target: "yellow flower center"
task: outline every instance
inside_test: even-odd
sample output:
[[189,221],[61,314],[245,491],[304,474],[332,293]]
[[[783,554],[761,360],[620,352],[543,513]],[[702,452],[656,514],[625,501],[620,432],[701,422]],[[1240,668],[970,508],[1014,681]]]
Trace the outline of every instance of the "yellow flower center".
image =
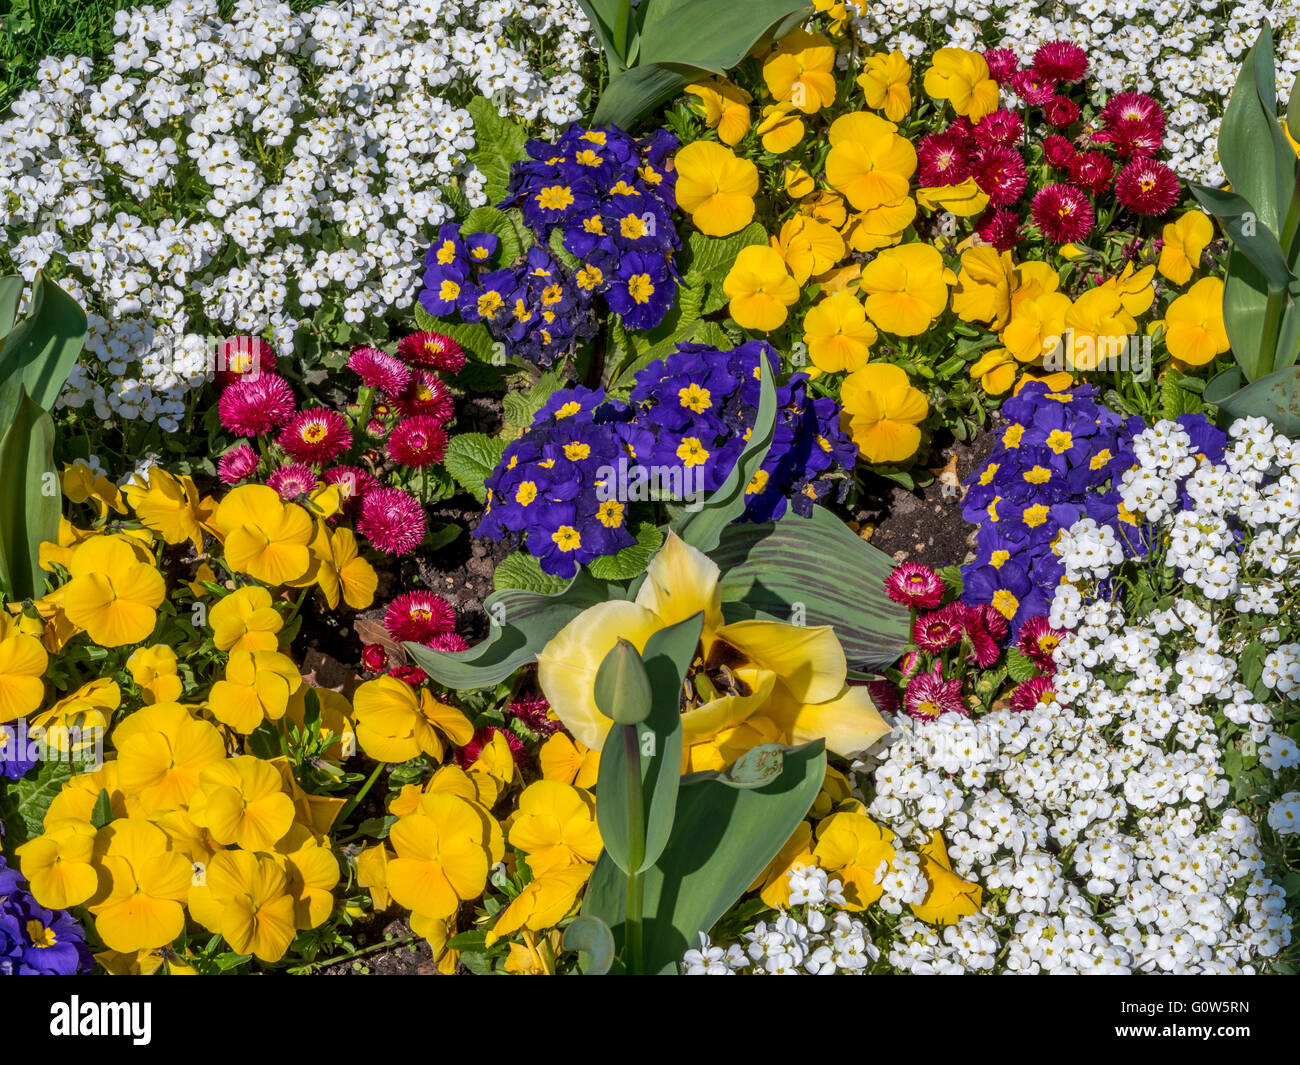
[[654,293],[655,287],[648,274],[635,274],[628,280],[628,292],[632,299],[639,304],[647,303]]
[[487,290],[479,296],[477,302],[477,310],[480,316],[492,320],[504,305],[504,301],[500,293],[494,290]]
[[566,186],[555,185],[544,188],[534,197],[538,207],[544,210],[563,210],[574,202],[573,192]]
[[582,442],[572,442],[564,446],[564,452],[567,458],[573,461],[578,461],[588,457],[591,449],[589,444]]
[[522,482],[517,490],[515,498],[518,503],[523,506],[529,505],[536,497],[537,491],[535,482],[529,481]]
[[553,533],[551,538],[561,551],[570,552],[579,548],[581,544],[581,537],[579,532],[571,526],[563,525]]
[[711,392],[695,383],[691,383],[687,386],[679,389],[679,399],[682,406],[696,413],[702,413],[711,408]]
[[687,467],[691,467],[703,464],[709,458],[710,453],[703,445],[699,438],[687,437],[682,440],[676,451],[677,455]]
[[623,524],[625,507],[621,502],[614,500],[608,500],[601,503],[597,511],[597,519],[608,528],[617,528]]
[[1019,602],[1016,596],[1006,589],[999,589],[993,596],[991,605],[1001,614],[1009,620],[1013,618],[1019,606]]
[[49,948],[56,945],[57,939],[53,928],[45,926],[41,921],[33,919],[27,922],[26,929],[29,938],[34,946],[40,948]]

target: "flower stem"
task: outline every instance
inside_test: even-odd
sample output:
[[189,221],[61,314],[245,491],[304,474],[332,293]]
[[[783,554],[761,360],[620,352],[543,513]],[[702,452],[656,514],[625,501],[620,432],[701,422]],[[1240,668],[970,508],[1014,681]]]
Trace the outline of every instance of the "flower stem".
[[342,824],[346,819],[359,805],[375,782],[387,763],[379,762],[359,790],[344,806],[335,819],[337,824]]
[[640,974],[642,962],[642,929],[643,887],[641,867],[645,852],[645,829],[640,754],[638,732],[635,725],[623,725],[628,788],[629,860],[627,876],[625,935],[625,965],[629,974]]

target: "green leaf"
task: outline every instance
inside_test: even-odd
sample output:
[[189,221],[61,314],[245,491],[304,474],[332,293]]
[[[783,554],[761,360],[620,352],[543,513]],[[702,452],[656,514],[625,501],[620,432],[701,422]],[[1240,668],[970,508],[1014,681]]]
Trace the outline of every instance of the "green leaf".
[[486,501],[485,480],[490,477],[500,462],[506,446],[505,441],[479,433],[454,434],[448,443],[443,464],[459,485],[481,504]]
[[525,130],[510,117],[502,115],[491,101],[481,96],[471,100],[466,107],[474,121],[475,135],[475,147],[467,153],[467,158],[486,178],[484,189],[489,203],[496,203],[507,195],[511,164],[526,158],[525,146],[527,138]]
[[[467,323],[434,317],[417,304],[414,310],[417,327],[422,331],[441,333],[457,341],[469,356],[485,363],[493,363],[498,349],[498,343],[483,323]],[[504,345],[499,349],[504,352]]]
[[707,554],[716,547],[725,528],[742,515],[747,504],[746,489],[767,455],[775,430],[776,401],[775,372],[765,356],[758,362],[762,370],[760,382],[760,402],[750,437],[725,481],[703,504],[699,510],[684,514],[675,524],[675,531],[686,543]]
[[109,792],[105,789],[101,788],[96,798],[91,815],[91,824],[96,829],[101,828],[110,823],[114,818]]
[[[0,341],[0,382],[8,383],[12,378],[21,381],[32,400],[46,412],[52,409],[83,346],[87,325],[86,314],[76,301],[42,272],[37,275],[27,313]],[[17,395],[6,391],[6,399],[0,403],[0,427],[8,425]]]
[[0,276],[0,342],[10,332],[16,319],[18,307],[25,284],[24,279],[19,275]]
[[1291,135],[1295,140],[1300,141],[1300,76],[1294,80],[1286,111],[1286,123]]
[[1014,647],[1008,650],[1006,663],[1008,675],[1017,684],[1022,683],[1036,676],[1039,672],[1037,666],[1017,648]]
[[750,749],[729,767],[720,771],[710,771],[692,774],[684,778],[684,782],[708,779],[715,780],[736,788],[756,788],[768,785],[781,775],[784,765],[785,746],[778,744],[763,744]]
[[833,626],[851,667],[871,669],[889,667],[908,647],[910,621],[908,612],[885,595],[884,582],[894,567],[891,559],[861,539],[824,508],[814,507],[810,519],[789,513],[776,523],[738,523],[725,529],[718,547],[708,554],[722,568],[721,588],[724,611],[729,621],[762,615],[812,626]]
[[39,545],[45,541],[57,541],[61,504],[61,493],[53,459],[55,427],[51,416],[29,397],[22,380],[10,379],[2,392],[16,391],[17,397],[11,422],[0,441],[0,588],[11,602],[39,597],[44,586],[44,574],[39,565]]
[[[629,0],[578,0],[604,50],[611,74],[626,69],[629,44],[629,25],[625,24],[621,36],[618,31],[620,5],[627,6]],[[654,6],[652,2],[641,7]]]
[[505,419],[508,425],[517,430],[525,430],[531,427],[536,415],[562,384],[558,371],[552,370],[547,372],[526,391],[508,392],[503,399],[503,407]]
[[593,561],[588,567],[593,577],[603,580],[614,581],[630,580],[644,572],[650,560],[662,545],[664,538],[662,530],[647,521],[638,526],[635,534],[637,542],[624,548],[614,555],[601,557]]
[[495,591],[483,603],[490,620],[489,636],[476,645],[461,652],[440,652],[413,642],[404,645],[419,666],[439,684],[459,691],[488,687],[503,681],[521,666],[533,660],[537,654],[561,628],[588,607],[619,597],[614,586],[596,580],[583,570],[561,591],[550,595],[514,589]]
[[[710,777],[685,777],[680,780],[672,835],[658,862],[644,873],[643,952],[647,973],[673,973],[687,949],[698,946],[700,932],[707,932],[730,909],[785,843],[814,802],[824,780],[826,760],[821,740],[785,751],[781,776],[761,788],[744,788]],[[625,920],[625,878],[609,855],[603,853],[594,868],[584,901],[583,913],[603,918],[614,933],[616,944],[621,942]]]
[[527,551],[522,550],[513,553],[502,560],[495,568],[493,578],[495,590],[517,589],[542,594],[554,594],[564,588],[568,582],[563,579],[546,573],[541,569],[539,560]]
[[1276,233],[1260,224],[1256,210],[1249,201],[1237,193],[1190,183],[1188,188],[1205,209],[1223,223],[1233,243],[1258,269],[1270,286],[1285,287],[1295,280]]
[[643,659],[652,695],[652,707],[646,720],[635,725],[641,773],[642,803],[645,819],[644,857],[637,867],[631,870],[628,794],[629,768],[623,727],[611,727],[602,748],[597,783],[597,817],[605,852],[624,873],[643,871],[653,865],[667,846],[672,831],[681,770],[683,739],[680,710],[681,687],[700,640],[704,616],[700,613],[653,634],[647,642]]
[[1204,395],[1205,401],[1217,406],[1233,419],[1255,416],[1265,417],[1273,424],[1277,431],[1293,439],[1300,435],[1300,366],[1289,366],[1248,384],[1244,384],[1240,369],[1234,367],[1220,373],[1207,384]]
[[6,826],[6,845],[19,845],[41,834],[43,830],[43,821],[50,804],[73,774],[69,763],[62,760],[45,760],[17,781],[6,781],[4,789],[0,789],[0,815]]
[[596,916],[579,916],[572,921],[563,933],[562,946],[567,951],[580,952],[580,965],[585,975],[602,975],[608,972],[614,960],[615,946],[613,935],[607,924]]
[[496,262],[504,267],[510,265],[528,249],[532,242],[531,235],[522,224],[522,215],[517,210],[503,211],[493,206],[483,206],[470,210],[461,225],[461,234],[494,233],[500,241]]
[[689,257],[686,269],[687,280],[693,275],[706,279],[723,277],[732,267],[740,251],[749,246],[767,243],[767,230],[760,222],[753,222],[737,233],[722,237],[713,237],[694,230],[688,238]]

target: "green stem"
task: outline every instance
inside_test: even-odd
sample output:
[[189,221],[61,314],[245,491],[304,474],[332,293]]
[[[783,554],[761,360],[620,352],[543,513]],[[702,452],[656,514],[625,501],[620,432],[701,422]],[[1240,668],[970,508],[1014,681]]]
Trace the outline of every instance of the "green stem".
[[300,966],[287,970],[290,975],[307,975],[321,968],[347,961],[369,954],[386,949],[395,949],[413,943],[422,937],[411,935],[402,938],[387,940],[334,957]]
[[1260,372],[1253,378],[1247,373],[1248,379],[1256,379],[1276,370],[1277,348],[1282,320],[1288,298],[1287,288],[1269,286],[1267,299],[1261,333],[1260,349],[1261,365],[1257,368]]
[[380,762],[376,766],[360,789],[345,805],[339,813],[335,823],[342,824],[351,813],[357,808],[388,763]]
[[360,411],[357,423],[358,432],[354,439],[354,450],[358,453],[363,450],[368,437],[368,425],[373,407],[376,388],[373,386],[367,386],[360,389]]
[[640,754],[638,731],[635,725],[623,725],[628,787],[629,845],[629,870],[627,874],[627,896],[625,930],[625,960],[627,972],[640,975],[642,962],[642,938],[643,888],[641,867],[645,853],[645,828]]

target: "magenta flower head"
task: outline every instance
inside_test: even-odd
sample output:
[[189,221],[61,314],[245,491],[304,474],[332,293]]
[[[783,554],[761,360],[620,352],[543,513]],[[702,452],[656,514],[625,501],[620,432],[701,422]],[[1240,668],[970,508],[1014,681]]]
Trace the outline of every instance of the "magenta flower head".
[[428,591],[417,590],[400,595],[390,603],[385,612],[383,624],[391,639],[426,644],[437,635],[451,630],[455,622],[454,610],[444,598]]
[[932,612],[918,616],[913,624],[912,631],[912,641],[918,647],[928,652],[936,653],[955,645],[961,640],[963,633],[963,606],[959,603],[953,603]]
[[543,694],[539,693],[535,695],[518,697],[507,706],[507,713],[517,718],[532,731],[546,735],[550,735],[563,727],[561,722],[550,715],[550,704]]
[[251,437],[273,430],[284,424],[292,415],[295,405],[295,398],[291,387],[285,379],[275,374],[262,374],[256,377],[246,377],[234,382],[222,392],[218,402],[219,416],[224,427],[233,434]]
[[217,473],[224,484],[233,485],[252,475],[258,467],[259,457],[250,445],[241,442],[221,456],[217,463]]
[[904,692],[903,709],[910,716],[919,721],[932,721],[946,713],[955,713],[970,716],[962,700],[961,683],[959,679],[945,681],[942,677],[942,664],[936,664],[931,670],[919,674],[909,681]]
[[1021,155],[1011,148],[996,144],[983,149],[979,154],[974,170],[974,176],[977,184],[989,197],[990,202],[995,206],[1006,206],[1014,202],[1025,188],[1027,181],[1027,175],[1025,163]]
[[448,442],[447,435],[436,418],[430,415],[413,415],[400,421],[389,436],[387,443],[388,456],[398,463],[411,468],[421,468],[441,462],[445,454]]
[[1050,125],[1063,130],[1079,120],[1081,116],[1081,109],[1075,102],[1066,97],[1057,95],[1050,100],[1044,105],[1044,116]]
[[1096,219],[1092,205],[1083,191],[1071,185],[1058,183],[1045,186],[1034,196],[1031,206],[1031,217],[1045,238],[1050,242],[1058,245],[1076,242],[1084,239],[1092,230]]
[[1001,145],[1010,147],[1016,144],[1023,132],[1023,122],[1019,114],[1004,108],[999,108],[977,122],[974,129],[975,139],[983,146]]
[[271,473],[267,478],[267,485],[275,490],[283,500],[299,499],[308,495],[314,490],[317,484],[316,474],[308,466],[298,463],[283,465]]
[[292,458],[305,463],[322,463],[334,458],[346,450],[352,444],[352,435],[347,420],[339,412],[321,407],[300,411],[279,434],[278,443]]
[[1044,138],[1043,142],[1044,154],[1049,165],[1061,170],[1068,169],[1078,151],[1069,139],[1059,134],[1051,134]]
[[422,370],[416,372],[409,387],[396,400],[396,404],[401,413],[408,415],[427,415],[444,424],[451,419],[453,412],[453,399],[447,385],[436,374]]
[[1066,632],[1051,627],[1046,615],[1038,615],[1029,619],[1022,625],[1017,640],[1017,648],[1036,665],[1050,674],[1055,672],[1056,667],[1053,654]]
[[1088,69],[1088,57],[1083,48],[1071,42],[1065,41],[1054,41],[1043,44],[1034,54],[1031,70],[1044,80],[1072,83],[1082,80]]
[[1011,89],[1029,106],[1043,106],[1056,94],[1056,80],[1045,77],[1031,69],[1018,71],[1010,80]]
[[992,48],[984,51],[983,56],[989,69],[991,78],[1000,83],[1009,82],[1019,69],[1019,60],[1014,51],[1008,48]]
[[380,487],[367,492],[363,498],[357,528],[379,551],[392,555],[405,555],[414,550],[424,538],[426,527],[424,511],[418,500],[411,494],[400,489]]
[[411,384],[413,377],[412,370],[402,361],[374,348],[363,347],[353,351],[347,364],[361,379],[364,386],[376,388],[391,399],[397,399]]
[[361,501],[365,494],[377,486],[378,482],[369,472],[359,467],[347,466],[336,466],[325,472],[323,478],[325,484],[337,486],[341,491],[345,511],[352,513],[359,509]]
[[437,634],[428,641],[428,646],[432,649],[444,652],[457,652],[467,650],[469,645],[465,639],[455,632],[446,632]]
[[889,598],[898,603],[920,610],[932,609],[938,605],[943,597],[945,586],[943,581],[934,570],[918,563],[908,562],[897,567],[885,581],[885,589]]
[[431,332],[419,332],[403,338],[398,345],[398,355],[413,365],[455,374],[464,367],[466,358],[462,347],[451,337]]
[[274,349],[263,338],[246,336],[225,338],[217,345],[216,364],[213,379],[217,387],[224,389],[239,379],[252,379],[276,371],[277,361]]
[[1056,702],[1056,693],[1052,684],[1051,677],[1043,675],[1024,681],[1013,690],[1009,700],[1009,709],[1015,712],[1024,712],[1034,709],[1040,702],[1051,704]]
[[1120,203],[1139,214],[1157,216],[1165,214],[1177,203],[1179,196],[1179,182],[1171,169],[1161,162],[1147,158],[1135,158],[1122,168],[1115,182],[1115,194]]
[[1021,217],[1015,212],[1001,207],[990,211],[980,222],[978,230],[980,238],[1000,251],[1009,251],[1021,241]]

